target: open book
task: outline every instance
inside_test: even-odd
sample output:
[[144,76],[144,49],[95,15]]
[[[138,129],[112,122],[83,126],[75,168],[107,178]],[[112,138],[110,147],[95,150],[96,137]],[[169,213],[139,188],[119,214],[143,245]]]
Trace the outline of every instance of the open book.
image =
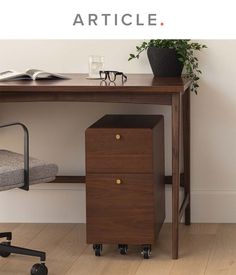
[[34,69],[30,69],[24,72],[18,72],[13,70],[9,70],[4,72],[0,72],[0,81],[6,81],[19,80],[26,79],[31,80],[50,79],[67,79],[69,78],[65,76],[60,74],[50,73],[45,71]]

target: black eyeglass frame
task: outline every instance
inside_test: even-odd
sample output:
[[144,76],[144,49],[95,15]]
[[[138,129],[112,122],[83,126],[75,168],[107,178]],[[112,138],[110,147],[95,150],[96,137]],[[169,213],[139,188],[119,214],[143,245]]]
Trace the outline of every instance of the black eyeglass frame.
[[[122,82],[123,82],[127,81],[127,77],[123,72],[117,71],[112,71],[106,70],[108,71],[99,71],[100,78],[104,80],[106,80],[108,78],[110,82],[114,82],[116,81],[116,77],[119,75],[123,76],[122,77]],[[112,81],[110,74],[112,73],[114,74],[114,78]],[[105,77],[102,77],[102,74],[105,74]]]

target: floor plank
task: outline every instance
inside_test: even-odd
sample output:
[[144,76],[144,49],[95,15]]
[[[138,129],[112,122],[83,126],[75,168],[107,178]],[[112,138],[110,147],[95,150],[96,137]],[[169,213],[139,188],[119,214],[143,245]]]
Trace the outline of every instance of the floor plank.
[[217,274],[224,275],[224,274],[231,275],[235,275],[236,273],[236,224],[220,224],[219,227],[212,250],[206,269],[205,274],[208,275],[214,274],[215,275],[219,275]]
[[84,224],[78,224],[69,232],[68,233],[55,248],[49,252],[47,256],[48,266],[51,272],[49,273],[52,275],[62,275],[66,274],[66,273],[76,261],[84,251],[87,247],[86,240],[86,228]]
[[[68,234],[68,232],[76,225],[70,224],[65,224],[61,225],[55,224],[48,224],[39,232],[27,243],[27,248],[40,250],[49,253],[57,246],[61,239]],[[14,259],[14,264],[5,264],[1,266],[0,270],[0,274],[11,275],[23,275],[27,274],[26,272],[30,270],[32,265],[39,260],[34,257],[28,257],[24,256],[12,255],[9,261]],[[26,235],[26,231],[22,229],[22,234]],[[29,228],[29,225],[21,225],[24,227]],[[48,262],[47,265],[50,266],[50,262]]]
[[[159,239],[152,249],[152,257],[148,260],[143,260],[140,252],[142,247],[136,246],[129,246],[128,255],[120,255],[116,245],[105,245],[101,257],[95,257],[92,246],[86,244],[86,226],[83,224],[4,224],[0,226],[0,231],[13,231],[13,244],[45,251],[47,252],[47,265],[50,271],[49,275],[160,275],[217,275],[219,274],[236,275],[236,224],[193,224],[190,226],[180,225],[180,258],[177,260],[171,260],[171,224],[165,224],[162,229]],[[8,258],[0,258],[0,275],[23,275],[28,274],[31,267],[37,260],[34,258],[16,255],[12,255]]]
[[[27,249],[29,244],[35,237],[36,239],[37,235],[47,226],[44,224],[2,224],[1,227],[1,232],[6,231],[11,231],[13,234],[12,245],[17,246],[27,247]],[[7,258],[0,258],[0,275],[5,274],[7,272],[3,271],[5,267],[11,265],[12,262],[14,262],[13,259],[17,259],[15,255],[11,255],[11,257]]]
[[118,252],[117,246],[113,246],[109,245],[104,246],[101,257],[95,257],[93,250],[90,244],[85,251],[73,265],[71,269],[65,275],[85,275],[89,274],[98,275],[108,275],[112,274],[121,275],[133,275],[136,273],[137,269],[141,262],[140,258],[134,249],[129,252],[129,256],[120,255]]

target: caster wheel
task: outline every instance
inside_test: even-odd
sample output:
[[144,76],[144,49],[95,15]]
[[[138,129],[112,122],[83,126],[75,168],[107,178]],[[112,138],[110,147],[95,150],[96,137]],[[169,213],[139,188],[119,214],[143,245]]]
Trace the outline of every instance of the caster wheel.
[[[0,250],[0,256],[5,258],[10,256],[12,254],[9,252],[4,252]],[[11,243],[9,242],[2,242],[1,245],[8,246],[10,246]]]
[[149,259],[151,255],[151,246],[145,246],[142,251],[141,254],[142,254],[144,259]]
[[48,270],[45,264],[41,263],[42,264],[36,263],[38,264],[34,264],[31,270],[31,275],[46,275],[48,274]]
[[126,253],[127,255],[128,245],[124,244],[120,244],[119,243],[118,248],[120,251],[121,256],[122,255],[126,255]]
[[102,246],[102,244],[94,244],[93,247],[95,254],[95,256],[101,256]]

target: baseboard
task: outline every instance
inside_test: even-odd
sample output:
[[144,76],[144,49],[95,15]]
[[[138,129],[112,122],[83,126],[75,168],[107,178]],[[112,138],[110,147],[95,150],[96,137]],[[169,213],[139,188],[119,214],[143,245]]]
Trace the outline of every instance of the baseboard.
[[[2,210],[0,213],[0,222],[3,223],[23,223],[83,223],[86,221],[85,214],[85,184],[66,184],[54,183],[52,184],[48,184],[33,186],[29,193],[21,190],[13,190],[0,193],[0,207]],[[233,210],[236,209],[236,191],[219,191],[193,190],[191,198],[192,214],[192,222],[213,223],[236,223],[236,212]],[[171,222],[171,186],[166,186],[166,222]],[[183,196],[181,192],[180,196]]]
[[31,187],[29,192],[17,189],[4,192],[0,192],[0,209],[2,209],[0,216],[0,222],[4,222],[44,223],[74,223],[85,222],[85,184],[54,184],[42,184]]

